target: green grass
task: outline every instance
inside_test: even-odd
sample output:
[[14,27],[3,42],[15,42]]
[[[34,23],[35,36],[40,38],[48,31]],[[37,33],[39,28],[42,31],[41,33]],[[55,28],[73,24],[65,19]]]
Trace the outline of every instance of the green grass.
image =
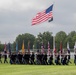
[[49,65],[16,65],[4,64],[0,64],[0,75],[76,75],[76,66],[74,65],[70,65],[66,66],[66,65],[64,66],[60,65],[62,66],[53,65],[55,66],[51,65],[53,66]]
[[[0,75],[76,75],[76,67],[73,62],[73,60],[71,60],[72,62],[72,64],[66,65],[62,66],[64,65],[56,66],[58,65],[12,65],[8,63],[9,64],[5,64],[3,63],[1,64],[0,62]],[[2,59],[2,61],[3,61],[3,60]]]

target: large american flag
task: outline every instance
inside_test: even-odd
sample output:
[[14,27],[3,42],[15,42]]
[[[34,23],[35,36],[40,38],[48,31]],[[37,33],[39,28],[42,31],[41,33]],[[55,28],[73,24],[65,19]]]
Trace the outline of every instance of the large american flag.
[[52,9],[53,9],[53,5],[50,6],[50,7],[45,10],[41,12],[37,13],[36,18],[35,16],[32,20],[32,25],[38,24],[42,22],[44,22],[52,18],[53,18]]

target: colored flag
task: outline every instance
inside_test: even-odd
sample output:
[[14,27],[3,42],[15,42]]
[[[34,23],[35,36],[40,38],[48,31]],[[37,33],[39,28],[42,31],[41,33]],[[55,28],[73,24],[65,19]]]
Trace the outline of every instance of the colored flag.
[[7,47],[5,42],[4,47],[4,51],[6,51]]
[[69,43],[70,42],[67,42],[67,46],[68,54],[70,52]]
[[35,46],[33,44],[33,50]]
[[22,50],[23,55],[25,52],[24,45],[24,41],[23,39]]
[[30,41],[28,41],[28,52],[30,55]]
[[18,42],[16,42],[16,52],[18,55]]
[[62,55],[62,42],[60,42],[60,51]]
[[44,51],[44,44],[42,42],[41,48],[41,52],[43,55]]
[[54,44],[54,54],[56,54],[56,44]]
[[35,47],[33,44],[33,50],[34,52],[34,47]]
[[53,3],[50,7],[45,10],[41,12],[37,13],[36,18],[35,16],[32,20],[32,25],[38,24],[46,21],[52,18],[53,18],[52,10],[53,8]]
[[76,50],[76,42],[75,40],[74,50]]
[[48,41],[48,55],[50,55],[50,43]]
[[11,45],[12,44],[8,43],[8,48],[10,56],[11,54]]
[[55,39],[55,35],[53,38],[53,55],[56,54],[56,48]]

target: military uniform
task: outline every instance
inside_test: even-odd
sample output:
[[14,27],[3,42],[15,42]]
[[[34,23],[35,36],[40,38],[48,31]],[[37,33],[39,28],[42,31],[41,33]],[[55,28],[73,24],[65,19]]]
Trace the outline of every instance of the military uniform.
[[4,51],[4,63],[8,63],[7,58],[7,51]]
[[76,66],[76,52],[74,55],[74,62]]

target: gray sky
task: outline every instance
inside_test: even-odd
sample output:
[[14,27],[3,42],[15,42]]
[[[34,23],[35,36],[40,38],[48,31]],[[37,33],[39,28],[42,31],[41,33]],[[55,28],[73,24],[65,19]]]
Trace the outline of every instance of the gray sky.
[[[15,41],[16,37],[20,34],[29,33],[36,35],[34,36],[38,35],[39,32],[43,33],[44,31],[48,31],[53,32],[53,36],[54,35],[58,32],[61,31],[61,30],[66,32],[67,34],[71,32],[72,31],[76,31],[76,20],[75,22],[76,18],[76,0],[0,0],[0,39],[1,43],[5,43],[6,41],[6,43]],[[42,11],[49,7],[49,6],[54,3],[53,14],[54,20],[51,22],[49,24],[47,20],[46,22],[33,26],[31,26],[31,22],[33,17],[35,17],[37,13]]]

